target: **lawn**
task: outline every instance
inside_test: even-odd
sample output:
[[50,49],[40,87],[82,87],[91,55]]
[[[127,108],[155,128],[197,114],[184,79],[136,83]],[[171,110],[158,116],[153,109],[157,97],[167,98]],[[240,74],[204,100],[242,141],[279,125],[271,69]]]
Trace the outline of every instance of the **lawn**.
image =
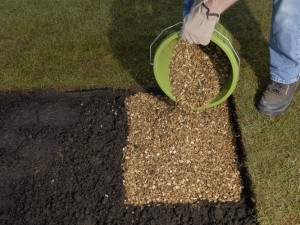
[[[128,88],[137,87],[157,87],[153,74],[152,68],[149,64],[149,46],[162,29],[180,21],[182,13],[182,3],[171,1],[107,0],[96,1],[92,0],[75,1],[71,0],[55,1],[37,0],[25,0],[21,1],[1,0],[0,7],[0,90],[5,91],[29,90],[50,88],[57,89],[89,89],[103,87]],[[233,94],[237,110],[238,118],[247,155],[247,164],[253,184],[253,190],[255,194],[258,219],[262,225],[276,224],[280,225],[289,224],[300,224],[300,153],[299,149],[300,141],[299,92],[297,92],[295,98],[287,112],[278,117],[267,117],[258,113],[255,107],[259,95],[267,84],[269,68],[268,63],[268,38],[270,26],[271,8],[271,1],[245,0],[238,3],[221,16],[221,23],[233,34],[235,46],[241,58],[241,70],[239,82],[236,90]]]

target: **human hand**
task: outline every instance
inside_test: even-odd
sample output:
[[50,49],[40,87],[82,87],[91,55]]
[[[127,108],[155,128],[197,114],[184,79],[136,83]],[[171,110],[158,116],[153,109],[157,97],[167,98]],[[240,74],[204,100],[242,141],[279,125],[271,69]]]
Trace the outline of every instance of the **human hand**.
[[193,43],[198,44],[205,45],[209,44],[215,25],[219,20],[219,14],[214,13],[210,13],[209,7],[208,9],[203,1],[204,0],[196,0],[189,14],[185,17],[183,22],[183,26],[180,33],[180,37],[184,40],[191,44]]

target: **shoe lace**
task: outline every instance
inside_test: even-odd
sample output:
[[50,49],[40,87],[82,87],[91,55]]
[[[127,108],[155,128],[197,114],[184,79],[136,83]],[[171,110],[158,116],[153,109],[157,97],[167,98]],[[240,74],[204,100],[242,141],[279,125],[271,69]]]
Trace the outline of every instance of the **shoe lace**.
[[273,82],[268,86],[267,90],[276,95],[282,96],[287,94],[289,87],[289,85],[279,83],[275,82]]

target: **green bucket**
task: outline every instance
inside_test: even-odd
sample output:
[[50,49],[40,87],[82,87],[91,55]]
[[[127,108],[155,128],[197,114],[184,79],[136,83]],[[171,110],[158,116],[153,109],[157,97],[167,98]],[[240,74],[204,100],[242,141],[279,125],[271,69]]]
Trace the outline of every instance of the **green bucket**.
[[[195,108],[195,110],[201,110],[213,107],[218,105],[225,101],[232,94],[236,87],[239,78],[240,60],[232,44],[232,37],[230,33],[218,22],[215,27],[211,40],[213,42],[223,50],[227,56],[231,64],[232,69],[232,73],[228,77],[221,89],[218,95],[208,104],[204,106],[200,106]],[[170,84],[169,75],[169,66],[172,58],[172,54],[175,47],[179,38],[179,31],[171,34],[162,41],[156,51],[155,54],[153,63],[149,62],[153,65],[153,67],[155,78],[159,86],[162,90],[168,97],[174,101],[177,99],[172,95],[172,89]],[[170,28],[179,24],[177,24],[165,29],[165,30]],[[152,44],[150,50],[150,58],[151,56],[151,50]]]

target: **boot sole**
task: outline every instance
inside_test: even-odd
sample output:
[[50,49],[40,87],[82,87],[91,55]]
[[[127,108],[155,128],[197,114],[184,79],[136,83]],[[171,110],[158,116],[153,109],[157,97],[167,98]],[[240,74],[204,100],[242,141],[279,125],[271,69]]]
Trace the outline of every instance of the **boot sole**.
[[270,110],[268,110],[264,108],[259,105],[258,104],[258,108],[257,106],[259,112],[268,116],[277,116],[281,114],[286,111],[286,110],[289,106],[291,102],[291,100],[288,104],[281,108]]
[[268,116],[277,116],[283,113],[286,109],[285,109],[278,111],[270,111],[260,108],[258,108],[260,113],[261,113]]

